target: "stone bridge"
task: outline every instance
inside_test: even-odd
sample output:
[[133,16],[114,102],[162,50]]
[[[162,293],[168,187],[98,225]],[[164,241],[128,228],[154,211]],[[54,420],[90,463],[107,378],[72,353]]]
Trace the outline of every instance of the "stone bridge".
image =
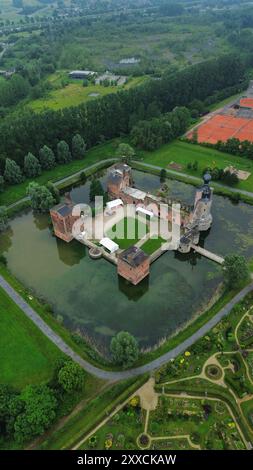
[[223,264],[224,260],[224,258],[203,248],[199,246],[192,244],[191,243],[191,248],[196,252],[197,252],[203,256],[219,264]]

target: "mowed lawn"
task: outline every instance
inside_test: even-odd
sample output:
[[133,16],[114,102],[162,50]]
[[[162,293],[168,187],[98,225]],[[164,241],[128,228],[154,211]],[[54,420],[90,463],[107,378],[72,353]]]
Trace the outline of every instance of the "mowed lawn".
[[153,237],[149,238],[141,247],[141,248],[146,254],[150,255],[160,248],[163,243],[165,243],[165,240],[164,240],[159,236],[155,238]]
[[14,386],[21,389],[27,384],[38,383],[49,380],[52,376],[54,368],[55,362],[62,354],[40,331],[23,313],[15,303],[10,298],[1,287],[0,289],[0,382]]
[[[164,145],[155,151],[149,152],[143,151],[139,152],[140,155],[146,163],[150,163],[165,168],[169,168],[169,163],[174,162],[182,166],[180,170],[176,170],[190,175],[201,177],[205,168],[208,167],[217,167],[223,169],[231,165],[239,169],[247,171],[251,173],[250,177],[245,181],[240,181],[236,186],[237,188],[253,192],[253,161],[248,159],[220,152],[214,149],[177,140],[176,140],[171,143]],[[187,163],[194,163],[196,160],[198,163],[198,171],[191,170],[187,168]]]
[[112,239],[116,243],[118,244],[121,249],[126,249],[131,246],[136,244],[140,239],[148,233],[148,226],[137,219],[130,217],[126,217],[120,221],[116,224],[107,232],[107,236]]

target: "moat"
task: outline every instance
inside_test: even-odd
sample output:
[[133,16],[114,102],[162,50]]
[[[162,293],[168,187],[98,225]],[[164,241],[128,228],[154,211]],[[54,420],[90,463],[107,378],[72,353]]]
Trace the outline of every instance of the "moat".
[[[149,277],[136,286],[131,285],[124,279],[118,276],[113,265],[102,259],[95,261],[88,256],[88,250],[75,240],[68,244],[52,236],[48,215],[34,215],[31,210],[17,217],[12,221],[9,229],[1,238],[1,252],[6,256],[9,268],[16,277],[40,297],[53,306],[55,313],[62,316],[65,324],[72,329],[82,331],[97,342],[102,347],[109,344],[112,335],[121,330],[126,330],[138,337],[141,347],[153,346],[163,338],[172,334],[195,316],[198,311],[209,303],[221,281],[221,269],[219,265],[192,252],[186,255],[172,252],[167,252],[152,265]],[[239,252],[248,257],[253,256],[253,207],[243,203],[234,204],[227,198],[214,195],[212,211],[213,215],[213,225],[209,233],[204,233],[200,244],[210,250],[223,256],[232,252]],[[174,181],[167,180],[172,196],[181,198],[185,203],[191,204],[196,190],[195,187]],[[134,171],[134,180],[137,187],[144,190],[154,191],[160,187],[159,177],[140,172]],[[71,195],[74,202],[89,202],[89,181],[85,184],[72,189]],[[105,184],[106,176],[101,176],[101,182]]]

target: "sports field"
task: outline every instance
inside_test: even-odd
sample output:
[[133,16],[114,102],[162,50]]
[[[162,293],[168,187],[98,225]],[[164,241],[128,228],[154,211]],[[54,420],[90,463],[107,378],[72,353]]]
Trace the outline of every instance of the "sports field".
[[[232,138],[236,138],[242,141],[249,140],[247,141],[253,142],[253,119],[250,119],[228,115],[217,114],[209,119],[199,126],[196,130],[196,136],[199,143],[205,143],[216,144],[219,140],[224,142]],[[188,138],[192,138],[194,136],[194,132],[192,131],[188,134]]]

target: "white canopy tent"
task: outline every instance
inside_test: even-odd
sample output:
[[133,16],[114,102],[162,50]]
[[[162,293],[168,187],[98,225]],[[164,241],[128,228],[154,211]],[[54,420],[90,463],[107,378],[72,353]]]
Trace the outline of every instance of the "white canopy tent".
[[101,239],[99,243],[111,253],[112,253],[116,252],[119,248],[119,245],[112,241],[110,238],[105,237]]
[[110,201],[106,203],[106,208],[110,210],[121,205],[123,205],[123,201],[120,199],[116,199],[111,201]]
[[137,207],[136,210],[136,212],[139,212],[150,217],[150,218],[154,217],[154,216],[153,212],[150,211],[141,207]]

